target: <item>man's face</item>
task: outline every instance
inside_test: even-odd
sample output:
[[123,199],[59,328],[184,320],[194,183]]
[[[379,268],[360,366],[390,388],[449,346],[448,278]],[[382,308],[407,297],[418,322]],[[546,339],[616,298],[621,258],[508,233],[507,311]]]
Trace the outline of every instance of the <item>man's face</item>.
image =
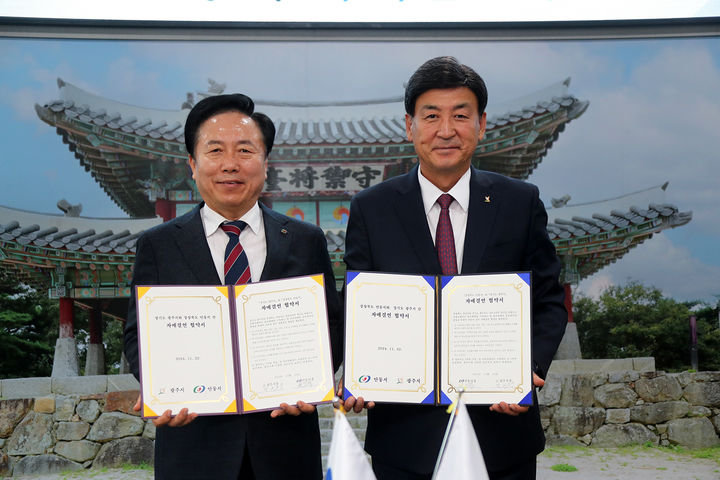
[[194,154],[189,157],[193,178],[203,199],[210,208],[231,220],[238,219],[252,207],[259,197],[265,181],[267,163],[263,138],[259,128],[251,118],[239,112],[230,111],[212,116],[201,125],[198,131]]
[[406,115],[406,130],[408,139],[413,142],[419,159],[423,175],[442,190],[446,191],[453,186],[469,167],[475,148],[484,135],[486,123],[486,115],[478,112],[477,100],[473,92],[466,86],[448,89],[434,89],[426,91],[417,98],[414,115]]

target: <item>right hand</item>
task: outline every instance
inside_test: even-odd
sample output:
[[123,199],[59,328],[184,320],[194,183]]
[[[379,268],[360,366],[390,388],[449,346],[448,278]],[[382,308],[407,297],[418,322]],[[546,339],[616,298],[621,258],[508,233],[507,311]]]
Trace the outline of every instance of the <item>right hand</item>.
[[346,411],[352,411],[356,413],[360,413],[364,408],[370,409],[375,407],[375,402],[371,401],[365,402],[363,397],[355,397],[351,396],[344,400],[343,399],[343,383],[341,378],[338,386],[337,395],[340,398],[339,403],[343,406]]
[[[172,416],[172,411],[168,409],[160,416],[152,420],[153,424],[157,427],[167,426],[174,427],[182,427],[192,422],[199,415],[196,413],[189,413],[187,408],[183,408],[177,415]],[[134,404],[133,411],[140,412],[142,404],[141,395],[139,395],[135,405]]]

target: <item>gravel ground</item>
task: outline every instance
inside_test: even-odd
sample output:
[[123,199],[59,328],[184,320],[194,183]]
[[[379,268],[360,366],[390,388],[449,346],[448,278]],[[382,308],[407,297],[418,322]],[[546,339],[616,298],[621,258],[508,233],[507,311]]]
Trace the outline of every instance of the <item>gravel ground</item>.
[[[698,458],[698,453],[673,451],[669,449],[648,448],[638,447],[612,448],[550,447],[538,458],[538,480],[588,480],[625,479],[648,480],[720,480],[720,449],[713,450],[709,458]],[[148,480],[153,478],[153,470],[137,469],[90,469],[83,471],[33,477],[11,477],[15,479],[58,480]],[[577,471],[553,471],[552,467],[561,464],[576,467]]]
[[[538,458],[538,480],[598,480],[603,479],[672,480],[699,480],[720,479],[720,450],[715,449],[709,452],[711,458],[698,458],[699,452],[680,452],[663,448],[646,448],[639,446],[618,448],[550,447]],[[555,471],[551,467],[564,464],[575,467],[577,471]]]

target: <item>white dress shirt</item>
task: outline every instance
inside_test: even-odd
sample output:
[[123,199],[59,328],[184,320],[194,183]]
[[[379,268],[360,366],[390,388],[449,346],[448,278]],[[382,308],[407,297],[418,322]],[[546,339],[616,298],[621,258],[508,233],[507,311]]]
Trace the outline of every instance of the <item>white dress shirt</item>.
[[444,193],[450,194],[455,200],[449,207],[449,214],[454,236],[458,274],[461,270],[464,250],[464,242],[467,223],[467,214],[469,205],[470,187],[470,168],[466,172],[448,192],[444,192],[424,177],[419,167],[418,172],[419,183],[427,221],[434,244],[441,208],[436,200]]
[[[252,282],[259,282],[265,264],[267,249],[262,213],[257,203],[239,219],[248,224],[239,235],[239,241],[247,255],[249,264]],[[224,282],[224,260],[225,250],[230,237],[220,228],[221,224],[230,220],[217,213],[205,204],[201,209],[201,217],[206,237],[215,267],[222,282]]]

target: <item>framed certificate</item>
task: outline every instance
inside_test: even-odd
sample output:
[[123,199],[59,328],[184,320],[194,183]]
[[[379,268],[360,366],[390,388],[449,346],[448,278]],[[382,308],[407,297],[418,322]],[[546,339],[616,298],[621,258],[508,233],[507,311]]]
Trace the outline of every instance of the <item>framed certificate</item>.
[[463,400],[469,404],[493,404],[501,401],[526,405],[532,403],[531,320],[531,280],[528,272],[450,276],[433,276],[359,272],[346,272],[346,307],[344,397],[359,396],[378,402],[449,404],[463,391]]
[[143,402],[142,415],[146,418],[156,417],[169,408],[175,413],[184,407],[201,415],[220,414],[236,414],[275,409],[282,403],[294,404],[299,400],[314,404],[331,402],[334,395],[333,374],[323,274],[234,286],[136,286],[141,386]]

